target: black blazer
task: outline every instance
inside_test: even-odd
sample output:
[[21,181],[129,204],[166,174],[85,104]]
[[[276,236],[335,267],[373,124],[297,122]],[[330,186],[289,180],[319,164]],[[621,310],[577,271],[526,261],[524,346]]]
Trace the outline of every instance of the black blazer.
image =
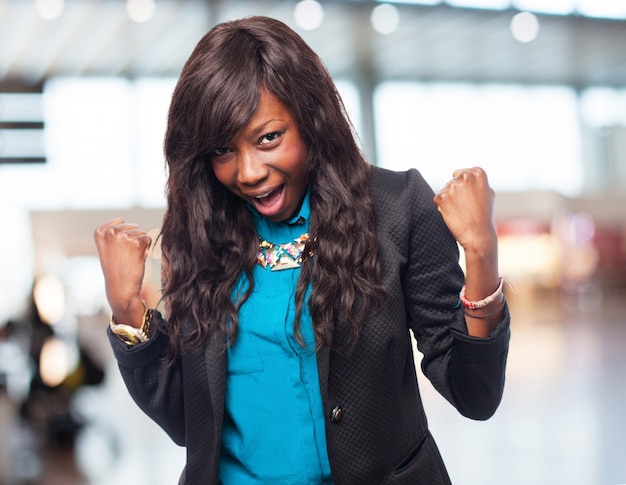
[[[509,314],[505,307],[505,317],[489,338],[479,339],[467,335],[463,314],[458,308],[458,297],[464,276],[458,265],[458,248],[432,201],[434,193],[416,170],[399,173],[373,167],[371,185],[377,213],[377,232],[382,263],[382,277],[389,294],[379,312],[365,323],[357,347],[349,354],[337,349],[345,337],[343,328],[336,326],[332,344],[317,352],[320,386],[326,417],[327,447],[334,483],[338,485],[398,484],[425,485],[450,484],[449,477],[428,427],[419,393],[409,328],[413,332],[422,355],[422,370],[441,394],[464,415],[473,419],[488,419],[499,405],[503,391],[509,336]],[[220,444],[227,368],[225,355],[221,349],[226,336],[217,334],[203,351],[189,352],[172,363],[167,358],[168,340],[158,332],[148,343],[128,348],[109,332],[109,338],[129,392],[140,408],[167,432],[174,442],[187,448],[187,463],[179,483],[198,485],[218,484]]]

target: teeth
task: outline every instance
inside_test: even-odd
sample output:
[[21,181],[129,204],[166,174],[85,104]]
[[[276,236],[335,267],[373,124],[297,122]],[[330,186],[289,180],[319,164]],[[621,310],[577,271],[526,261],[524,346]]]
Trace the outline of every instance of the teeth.
[[264,194],[256,196],[254,196],[254,198],[259,199],[261,199],[267,197],[271,194],[271,190],[270,192],[268,192]]

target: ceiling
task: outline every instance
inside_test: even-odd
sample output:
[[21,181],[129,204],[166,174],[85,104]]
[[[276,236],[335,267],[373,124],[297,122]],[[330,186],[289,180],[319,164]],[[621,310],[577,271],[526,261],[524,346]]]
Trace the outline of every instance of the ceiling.
[[[404,80],[565,84],[580,88],[590,85],[626,86],[626,21],[587,19],[579,17],[540,16],[540,33],[536,41],[526,44],[515,42],[509,31],[509,22],[516,12],[459,9],[444,6],[426,7],[399,5],[401,20],[399,29],[391,35],[374,34],[368,18],[375,3],[359,1],[325,1],[325,20],[319,30],[299,32],[326,63],[333,76],[373,85],[379,80],[389,79]],[[55,20],[44,20],[36,16],[32,0],[0,0],[0,90],[40,88],[46,79],[59,76],[123,76],[128,77],[159,76],[176,77],[196,43],[211,26],[220,21],[255,14],[274,16],[293,26],[294,1],[240,1],[158,0],[155,16],[147,23],[134,23],[127,18],[123,0],[67,0],[63,15]],[[95,224],[120,215],[147,228],[159,227],[162,210],[118,211],[105,212],[79,211],[44,211],[32,214],[37,269],[41,269],[48,254],[58,250],[68,255],[91,254],[95,252],[92,235]]]
[[[461,9],[441,5],[434,7],[397,5],[401,18],[399,30],[389,35],[374,34],[369,23],[369,14],[376,3],[360,1],[326,1],[324,22],[318,30],[299,32],[327,64],[333,76],[369,80],[390,79],[567,84],[580,88],[590,85],[626,86],[626,20],[607,20],[568,16],[539,16],[540,28],[539,36],[534,42],[523,44],[513,40],[509,30],[510,19],[517,12]],[[48,78],[58,76],[177,76],[195,44],[210,27],[221,20],[256,14],[274,16],[294,26],[293,15],[294,1],[258,1],[158,0],[154,17],[146,23],[135,23],[127,18],[123,0],[67,0],[63,14],[55,20],[44,20],[35,13],[34,0],[0,0],[0,89],[15,83],[40,85]]]

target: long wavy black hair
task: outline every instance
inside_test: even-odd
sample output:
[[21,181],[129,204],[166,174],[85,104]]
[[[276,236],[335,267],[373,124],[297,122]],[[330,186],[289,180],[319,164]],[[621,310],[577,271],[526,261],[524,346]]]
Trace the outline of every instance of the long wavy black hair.
[[[232,139],[251,119],[257,107],[261,90],[268,90],[285,105],[294,118],[308,150],[307,175],[311,203],[310,242],[305,252],[315,256],[304,260],[296,289],[296,334],[303,305],[307,304],[313,323],[318,347],[326,342],[335,325],[346,325],[352,342],[357,342],[361,324],[383,293],[377,249],[374,208],[369,189],[369,168],[357,144],[341,98],[323,63],[298,34],[281,22],[267,17],[251,17],[216,25],[198,43],[184,67],[172,96],[164,147],[168,172],[167,207],[162,227],[163,273],[163,298],[167,315],[166,327],[175,351],[202,346],[219,328],[228,333],[230,343],[237,336],[237,310],[253,289],[252,270],[259,245],[251,215],[244,202],[221,185],[213,174],[210,161],[212,153]],[[246,274],[251,283],[247,294],[233,298],[233,291],[241,274]],[[303,302],[309,284],[312,288],[308,302]]]

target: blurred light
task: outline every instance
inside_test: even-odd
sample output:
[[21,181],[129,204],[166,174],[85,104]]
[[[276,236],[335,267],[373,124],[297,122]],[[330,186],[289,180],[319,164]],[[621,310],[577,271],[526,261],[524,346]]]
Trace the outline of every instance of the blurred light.
[[511,0],[447,0],[446,4],[447,3],[452,6],[458,7],[462,7],[484,9],[488,9],[501,10],[505,9],[510,8],[511,4]]
[[585,212],[573,213],[566,209],[555,212],[552,220],[551,231],[560,246],[560,275],[563,285],[579,285],[588,283],[597,267],[599,254],[593,243],[593,239],[595,232],[595,223],[593,217]]
[[54,324],[58,322],[64,314],[65,308],[65,294],[63,286],[59,280],[51,276],[43,276],[38,278],[34,286],[33,294],[38,313],[43,322],[50,324]]
[[579,13],[586,16],[608,18],[626,19],[626,0],[577,0],[577,9]]
[[306,30],[313,30],[318,28],[322,23],[324,15],[324,11],[322,5],[318,2],[314,0],[304,0],[297,3],[294,9],[294,18],[297,24],[302,28]]
[[[531,86],[494,84],[478,85],[466,83],[410,82],[384,81],[377,86],[374,95],[374,109],[377,114],[376,132],[377,138],[377,162],[380,166],[396,170],[410,169],[417,163],[424,178],[436,189],[443,187],[460,160],[479,160],[489,174],[490,182],[496,191],[547,190],[573,196],[580,194],[585,184],[584,168],[580,151],[581,131],[578,119],[579,109],[577,94],[572,88],[561,86]],[[449,142],[450,133],[454,133],[454,143]],[[419,160],[432,160],[432,163],[419,163]]]
[[140,23],[145,22],[149,20],[153,17],[156,7],[154,0],[126,0],[126,10],[129,18],[135,22]]
[[499,264],[501,273],[517,282],[528,281],[542,282],[548,286],[557,284],[557,277],[559,270],[559,250],[557,242],[550,234],[516,234],[499,236],[498,241]]
[[592,241],[595,234],[595,222],[592,216],[584,212],[580,212],[572,216],[572,222],[574,237],[574,241],[577,243],[587,243]]
[[575,0],[513,0],[513,6],[519,10],[540,13],[559,14],[564,15],[574,13]]
[[511,32],[514,38],[518,41],[523,43],[527,43],[535,40],[539,31],[539,22],[536,16],[529,12],[522,12],[513,16],[510,26]]
[[370,18],[371,23],[375,31],[382,34],[390,34],[396,30],[400,21],[400,17],[397,8],[390,4],[382,4],[373,8]]
[[61,384],[69,374],[70,366],[70,357],[69,350],[64,342],[55,337],[49,337],[44,343],[41,350],[40,359],[40,366],[39,371],[42,381],[48,386],[55,387]]
[[394,3],[399,4],[404,4],[423,5],[436,5],[442,3],[442,0],[395,0]]
[[626,90],[621,91],[610,88],[603,88],[596,87],[585,89],[581,94],[580,102],[583,122],[593,127],[602,127],[622,124],[626,126]]
[[45,19],[50,20],[58,18],[62,13],[64,9],[65,4],[65,0],[35,0],[35,7],[38,15]]
[[[445,0],[447,4],[456,7],[501,10],[513,7],[517,10],[560,15],[569,15],[576,12],[584,16],[604,18],[626,19],[626,0],[508,0]],[[417,4],[427,4],[432,5],[441,3],[441,0],[395,0],[394,3]]]

